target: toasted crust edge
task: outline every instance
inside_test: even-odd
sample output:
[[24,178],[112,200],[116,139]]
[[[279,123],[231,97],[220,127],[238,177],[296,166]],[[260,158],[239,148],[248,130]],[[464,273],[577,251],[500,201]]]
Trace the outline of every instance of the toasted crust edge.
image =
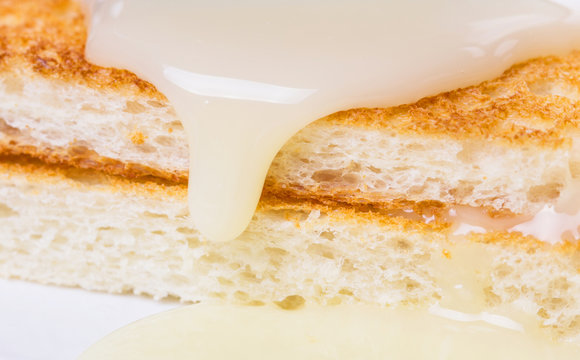
[[[110,175],[92,169],[81,169],[59,165],[49,165],[29,157],[21,157],[0,156],[0,177],[9,178],[23,178],[32,183],[46,185],[59,184],[86,191],[118,192],[128,196],[144,197],[170,201],[179,201],[185,203],[187,199],[187,186],[169,183],[154,177],[131,180],[122,177]],[[281,195],[265,194],[260,201],[257,211],[277,210],[286,212],[288,220],[299,226],[298,214],[319,211],[331,216],[333,221],[349,221],[361,224],[377,225],[396,230],[403,230],[422,233],[429,242],[429,233],[438,232],[448,233],[451,225],[441,220],[427,223],[397,215],[391,212],[402,204],[393,203],[391,207],[354,206],[350,204],[323,202],[308,198],[285,197]],[[579,271],[580,273],[580,242],[571,242],[567,241],[554,244],[545,243],[531,236],[525,236],[517,232],[495,232],[480,234],[474,234],[467,236],[468,241],[511,247],[517,247],[532,253],[538,251],[554,252],[563,256],[578,257]],[[418,204],[407,203],[404,205],[427,211],[433,211],[428,204],[416,203]]]

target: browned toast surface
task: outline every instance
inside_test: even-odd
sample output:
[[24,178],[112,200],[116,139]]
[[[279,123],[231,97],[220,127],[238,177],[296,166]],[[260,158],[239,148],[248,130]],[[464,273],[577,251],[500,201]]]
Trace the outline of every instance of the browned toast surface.
[[109,91],[136,93],[155,99],[165,100],[164,96],[156,90],[154,86],[128,71],[101,67],[91,64],[85,59],[84,49],[87,33],[83,13],[79,2],[71,0],[0,0],[0,70],[11,72],[16,71],[25,73],[31,71],[35,74],[59,80],[70,81]]

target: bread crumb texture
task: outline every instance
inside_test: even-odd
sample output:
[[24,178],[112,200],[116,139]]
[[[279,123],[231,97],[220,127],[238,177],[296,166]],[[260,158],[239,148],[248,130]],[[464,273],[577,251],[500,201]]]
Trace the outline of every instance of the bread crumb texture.
[[146,137],[142,132],[136,130],[129,135],[131,142],[132,142],[136,145],[141,145],[145,143]]
[[[426,98],[415,103],[384,109],[346,109],[310,124],[285,145],[271,167],[261,205],[246,233],[230,243],[209,243],[187,221],[186,193],[188,154],[184,131],[170,103],[154,86],[128,71],[95,66],[84,59],[85,24],[78,2],[63,0],[0,0],[0,152],[5,155],[26,155],[57,167],[26,161],[4,161],[0,167],[0,276],[109,292],[147,294],[157,298],[174,296],[184,301],[215,299],[258,305],[275,301],[281,308],[299,308],[305,301],[331,304],[358,302],[398,306],[420,306],[442,301],[444,277],[438,264],[459,260],[444,224],[427,224],[398,216],[395,210],[406,207],[429,212],[453,203],[487,208],[498,213],[535,211],[545,202],[554,202],[580,174],[577,133],[579,116],[580,52],[534,59],[511,67],[495,80]],[[509,304],[532,314],[557,338],[580,342],[580,253],[577,242],[550,246],[519,234],[496,233],[471,237],[467,242],[490,255],[489,268],[474,275],[489,309]]]
[[450,279],[467,279],[475,299],[479,299],[485,310],[503,309],[507,306],[532,316],[555,339],[580,342],[580,254],[577,242],[549,245],[516,233],[479,234],[460,240],[450,238],[446,225],[419,222],[412,219],[387,215],[375,210],[363,211],[302,202],[288,203],[279,199],[263,200],[246,232],[238,239],[225,243],[207,242],[191,225],[187,217],[186,190],[184,186],[163,184],[155,181],[134,181],[90,171],[50,167],[41,164],[5,162],[0,166],[0,226],[4,235],[0,238],[0,276],[107,292],[143,294],[158,298],[173,297],[185,301],[224,301],[258,306],[272,302],[286,310],[298,309],[307,303],[327,304],[364,303],[388,306],[420,307],[447,301]]

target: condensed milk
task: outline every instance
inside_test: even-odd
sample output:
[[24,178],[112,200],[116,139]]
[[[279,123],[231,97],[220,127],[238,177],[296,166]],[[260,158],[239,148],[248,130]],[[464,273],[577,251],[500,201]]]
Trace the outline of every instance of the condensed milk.
[[[269,165],[278,151],[293,134],[312,121],[336,111],[357,107],[384,107],[412,102],[422,97],[484,81],[495,76],[514,63],[545,54],[561,54],[580,47],[580,2],[564,0],[444,0],[392,1],[370,0],[260,0],[232,1],[86,0],[90,14],[86,53],[89,60],[99,65],[128,69],[152,83],[172,102],[186,130],[190,148],[189,211],[197,229],[212,241],[232,240],[245,229],[255,210]],[[487,312],[481,293],[481,275],[490,260],[458,244],[453,250],[456,261],[470,262],[462,265],[440,260],[441,273],[447,274],[440,303],[422,310],[389,309],[363,305],[309,306],[293,311],[284,311],[270,306],[258,307],[195,305],[152,317],[114,333],[87,351],[81,359],[178,358],[222,359],[227,358],[376,359],[393,358],[416,359],[577,359],[580,348],[570,344],[556,344],[541,333],[532,315],[515,316],[509,309],[500,314]],[[467,214],[472,210],[456,208],[450,217],[455,217],[457,236],[495,228],[539,236],[531,218],[487,226],[488,218]],[[577,236],[576,215],[569,215],[566,230]],[[535,216],[539,217],[561,214],[553,208],[547,207]]]
[[349,0],[282,1],[250,0],[239,2],[225,0],[175,1],[139,0],[86,0],[90,14],[88,23],[89,33],[86,49],[87,58],[96,64],[128,69],[154,84],[173,104],[187,132],[190,152],[189,200],[191,216],[197,228],[210,240],[232,240],[245,229],[255,210],[269,165],[279,149],[293,134],[312,121],[336,111],[356,107],[384,107],[411,102],[425,96],[477,83],[496,76],[513,63],[546,54],[561,54],[580,46],[580,3],[569,0],[490,0],[413,1]]
[[105,359],[241,359],[343,359],[347,360],[358,359],[372,360],[395,359],[418,360],[432,359],[459,360],[511,360],[515,359],[538,360],[577,360],[580,349],[574,345],[554,344],[534,331],[501,316],[489,314],[468,315],[446,309],[432,308],[426,311],[393,310],[363,305],[341,305],[329,307],[308,306],[294,311],[281,310],[270,306],[262,307],[203,305],[192,305],[153,316],[132,324],[104,338],[81,355],[80,360]]
[[578,344],[552,340],[533,312],[507,304],[490,306],[487,302],[484,289],[489,286],[493,257],[482,244],[459,240],[450,246],[445,254],[432,254],[429,261],[434,279],[441,291],[440,299],[435,302],[408,307],[359,304],[320,305],[296,301],[292,304],[249,306],[227,304],[197,304],[180,308],[139,321],[109,335],[89,348],[80,359],[216,359],[242,358],[255,359],[368,359],[444,360],[487,359],[568,360],[577,359],[580,352]]

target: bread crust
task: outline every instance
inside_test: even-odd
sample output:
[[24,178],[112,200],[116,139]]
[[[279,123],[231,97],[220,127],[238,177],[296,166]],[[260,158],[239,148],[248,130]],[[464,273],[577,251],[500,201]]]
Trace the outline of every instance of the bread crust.
[[22,75],[39,75],[57,80],[76,83],[107,91],[115,91],[127,96],[143,96],[158,100],[166,101],[165,97],[150,83],[141,79],[127,70],[99,67],[88,62],[83,54],[87,35],[84,16],[79,2],[70,0],[0,0],[0,71],[24,73]]
[[[266,193],[261,197],[257,211],[275,210],[284,212],[287,219],[299,226],[300,220],[297,214],[307,214],[313,211],[319,211],[332,217],[333,221],[352,221],[362,224],[378,224],[396,231],[410,231],[424,234],[426,239],[430,239],[429,233],[448,233],[452,225],[444,220],[443,213],[444,208],[439,204],[426,202],[416,203],[410,201],[403,203],[394,202],[388,206],[359,205],[340,202],[320,201],[309,196],[300,197]],[[30,157],[22,157],[0,156],[0,176],[15,177],[24,177],[27,181],[46,185],[61,184],[88,191],[120,192],[132,196],[186,202],[187,196],[187,185],[175,184],[156,177],[152,177],[130,180],[120,176],[113,176],[95,170],[47,164]],[[537,251],[555,252],[562,256],[569,256],[578,263],[578,270],[580,274],[580,242],[565,241],[554,244],[547,243],[530,236],[525,236],[517,232],[494,231],[485,233],[473,233],[466,237],[470,241],[524,249],[531,254]],[[435,215],[435,221],[427,222],[402,215],[402,209],[416,209],[418,215],[421,212]]]

